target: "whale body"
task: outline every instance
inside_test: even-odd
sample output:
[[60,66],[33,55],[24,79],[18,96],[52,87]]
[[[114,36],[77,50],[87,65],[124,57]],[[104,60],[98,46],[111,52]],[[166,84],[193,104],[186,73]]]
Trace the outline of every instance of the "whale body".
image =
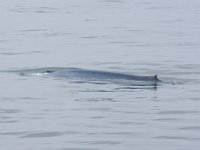
[[94,70],[78,68],[56,68],[52,67],[50,68],[45,68],[29,69],[14,71],[20,73],[20,75],[40,75],[47,77],[51,77],[59,79],[68,79],[72,81],[72,82],[75,81],[80,80],[84,82],[97,83],[98,81],[99,85],[101,83],[107,82],[105,83],[114,83],[129,86],[156,86],[162,84],[160,83],[165,83],[165,82],[158,79],[157,75],[151,76],[143,76],[128,74],[118,72],[106,71]]
[[49,76],[60,78],[69,78],[85,80],[94,81],[105,81],[115,83],[130,85],[145,86],[145,85],[148,86],[150,85],[155,86],[159,83],[163,82],[157,78],[157,75],[153,76],[143,76],[133,75],[115,72],[101,71],[97,70],[93,70],[77,68],[66,68],[68,69],[64,69],[55,71],[48,71],[48,69],[45,73]]

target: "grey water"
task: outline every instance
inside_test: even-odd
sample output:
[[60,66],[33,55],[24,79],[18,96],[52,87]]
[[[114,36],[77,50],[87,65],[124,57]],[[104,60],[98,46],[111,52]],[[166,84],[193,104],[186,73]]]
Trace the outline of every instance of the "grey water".
[[[47,150],[105,150],[109,149],[116,150],[120,149],[127,150],[147,150],[151,149],[166,150],[198,150],[200,146],[200,45],[200,2],[196,0],[171,0],[167,1],[161,0],[59,0],[27,0],[0,0],[0,7],[0,138],[0,150],[7,150]],[[155,88],[144,88],[104,82],[92,83],[79,80],[47,77],[38,74],[31,76],[24,76],[13,72],[17,70],[33,70],[37,68],[48,68],[55,69],[72,67],[123,73],[133,75],[149,76],[158,75],[159,80],[176,83],[160,85]]]

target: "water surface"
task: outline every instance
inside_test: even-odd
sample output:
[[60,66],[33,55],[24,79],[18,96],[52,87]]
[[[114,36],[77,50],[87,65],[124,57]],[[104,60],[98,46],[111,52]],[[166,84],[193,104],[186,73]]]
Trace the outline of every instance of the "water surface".
[[123,87],[118,84],[93,84],[85,82],[73,82],[69,80],[50,78],[44,78],[40,76],[22,76],[13,73],[0,72],[0,144],[2,150],[25,150],[30,149],[45,150],[94,150],[121,149],[130,150],[134,149],[141,150],[157,149],[162,150],[175,150],[179,149],[186,150],[198,150],[200,146],[200,93],[200,68],[199,53],[200,45],[199,39],[200,33],[200,4],[198,0],[186,1],[173,0],[168,1],[160,0],[77,0],[70,1],[62,0],[28,0],[8,0],[0,2],[0,70],[18,70],[51,67],[73,67],[121,72],[129,74],[142,75],[159,75],[160,79],[167,81],[172,81],[182,84],[166,85],[147,89]]

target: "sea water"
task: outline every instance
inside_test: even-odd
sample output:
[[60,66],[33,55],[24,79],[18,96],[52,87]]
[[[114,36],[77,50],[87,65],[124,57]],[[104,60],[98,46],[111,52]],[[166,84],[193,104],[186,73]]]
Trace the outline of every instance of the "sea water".
[[[7,150],[109,150],[147,150],[151,149],[158,150],[198,150],[200,146],[200,42],[200,1],[194,0],[86,0],[0,0],[0,117],[0,150]],[[33,69],[47,67],[74,67],[119,72],[128,74],[152,76],[158,74],[159,79],[176,83],[163,85],[153,88],[138,88],[122,86],[118,84],[96,84],[88,82],[75,82],[70,79],[46,78],[38,74],[34,76],[23,76],[11,71]]]

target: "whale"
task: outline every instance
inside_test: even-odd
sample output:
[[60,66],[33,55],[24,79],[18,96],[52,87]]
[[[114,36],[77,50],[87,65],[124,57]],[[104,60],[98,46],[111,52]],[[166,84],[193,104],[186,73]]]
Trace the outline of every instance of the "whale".
[[99,70],[94,69],[74,68],[64,68],[54,67],[50,67],[48,68],[43,68],[29,69],[9,71],[7,72],[14,72],[19,74],[22,76],[37,76],[50,77],[58,79],[66,79],[71,81],[69,82],[84,83],[82,82],[89,83],[99,83],[97,84],[112,83],[119,84],[129,86],[157,86],[167,82],[158,79],[158,75],[148,76],[149,75],[142,76],[144,75],[135,75],[127,73]]
[[156,86],[164,81],[159,80],[157,75],[149,76],[142,76],[129,74],[117,72],[106,71],[98,70],[94,70],[78,68],[64,68],[66,69],[56,70],[46,70],[44,73],[45,75],[57,78],[68,79],[75,79],[91,81],[103,81],[120,84],[135,86]]

